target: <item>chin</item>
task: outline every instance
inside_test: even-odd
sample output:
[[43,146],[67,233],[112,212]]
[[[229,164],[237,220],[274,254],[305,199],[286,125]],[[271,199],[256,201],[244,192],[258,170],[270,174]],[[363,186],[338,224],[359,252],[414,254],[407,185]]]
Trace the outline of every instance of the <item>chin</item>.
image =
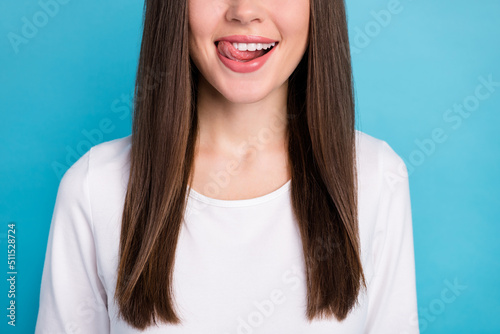
[[235,87],[226,92],[220,91],[220,92],[227,100],[233,103],[238,104],[247,104],[257,102],[262,100],[269,95],[270,91],[264,91],[261,89],[257,88],[254,90],[249,89],[248,84],[243,87],[239,88]]

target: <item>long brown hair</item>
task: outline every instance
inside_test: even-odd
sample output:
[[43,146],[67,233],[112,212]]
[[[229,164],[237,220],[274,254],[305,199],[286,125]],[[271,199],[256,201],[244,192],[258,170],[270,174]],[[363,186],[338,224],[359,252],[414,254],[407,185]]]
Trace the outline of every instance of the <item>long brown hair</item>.
[[[146,0],[143,21],[144,29],[136,78],[129,180],[124,206],[120,243],[118,275],[114,297],[119,307],[119,315],[134,328],[143,329],[158,321],[176,324],[181,322],[174,309],[175,302],[172,281],[176,246],[186,206],[187,186],[191,181],[198,124],[196,109],[197,85],[199,73],[189,56],[188,35],[188,1],[170,0]],[[291,168],[291,197],[294,215],[299,226],[303,248],[307,289],[307,320],[333,316],[339,321],[343,320],[355,305],[361,288],[366,286],[361,263],[358,230],[354,103],[352,76],[344,0],[311,0],[309,45],[301,61],[289,79],[287,110],[288,157]]]

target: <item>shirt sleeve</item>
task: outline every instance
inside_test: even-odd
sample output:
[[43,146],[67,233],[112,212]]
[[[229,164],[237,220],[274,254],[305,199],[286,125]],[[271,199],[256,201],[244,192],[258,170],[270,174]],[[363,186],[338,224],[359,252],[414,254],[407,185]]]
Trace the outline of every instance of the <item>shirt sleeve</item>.
[[370,334],[419,334],[416,288],[413,233],[408,172],[403,161],[384,140],[383,144],[381,168],[381,192],[379,206],[379,213],[377,217],[375,239],[373,253],[374,275],[367,285],[368,291],[368,318],[365,333]]
[[88,184],[88,170],[91,151],[88,151],[66,171],[59,185],[54,210],[50,227],[41,284],[39,308],[36,325],[35,334],[74,334],[78,333],[87,334],[100,334],[109,333],[109,319],[107,309],[107,295],[97,272],[96,255],[90,206]]

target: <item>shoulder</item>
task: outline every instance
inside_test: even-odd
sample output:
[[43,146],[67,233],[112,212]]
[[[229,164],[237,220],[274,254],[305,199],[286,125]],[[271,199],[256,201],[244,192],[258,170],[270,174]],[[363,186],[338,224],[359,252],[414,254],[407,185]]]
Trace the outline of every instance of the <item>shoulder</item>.
[[95,206],[101,205],[103,200],[105,202],[113,197],[121,198],[124,194],[128,184],[130,165],[131,135],[101,143],[92,147],[89,152],[89,178],[89,190],[92,197],[91,202],[96,202]]
[[98,144],[94,146],[77,160],[62,176],[59,187],[59,192],[63,193],[64,197],[70,195],[79,196],[82,194],[87,194],[92,193],[91,189],[99,190],[111,184],[116,180],[122,184],[128,180],[129,160],[129,153],[131,145],[131,135],[125,137],[116,139]]
[[407,233],[408,228],[411,224],[411,206],[409,194],[409,182],[407,169],[404,161],[385,140],[379,139],[357,130],[356,137],[357,163],[358,180],[359,230],[362,247],[362,255],[366,265],[368,276],[373,275],[375,268],[379,267],[379,263],[389,256],[382,253],[387,244],[391,245],[397,244],[403,233]]
[[377,179],[379,182],[392,178],[407,178],[408,176],[407,169],[404,161],[385,140],[379,139],[358,130],[356,130],[356,143],[357,165],[359,177],[365,181]]
[[129,154],[131,146],[131,135],[98,144],[92,147],[89,152],[89,167],[92,171],[96,168],[110,168],[123,166],[123,165],[128,163],[129,158]]
[[95,168],[105,167],[111,165],[122,165],[127,162],[131,145],[131,135],[128,136],[108,141],[103,142],[92,147],[75,162],[65,173],[63,177],[69,175],[82,175],[90,172],[94,172]]

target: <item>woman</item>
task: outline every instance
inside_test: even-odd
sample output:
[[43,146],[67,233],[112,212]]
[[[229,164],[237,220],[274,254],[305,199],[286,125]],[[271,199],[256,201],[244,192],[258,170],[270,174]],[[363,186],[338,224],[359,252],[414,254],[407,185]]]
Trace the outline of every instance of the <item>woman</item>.
[[343,0],[299,0],[241,1],[233,0],[146,0],[144,30],[136,86],[132,135],[94,146],[68,170],[61,181],[52,220],[42,281],[36,333],[418,333],[411,213],[407,170],[401,158],[384,142],[354,129],[354,108],[346,18]]

